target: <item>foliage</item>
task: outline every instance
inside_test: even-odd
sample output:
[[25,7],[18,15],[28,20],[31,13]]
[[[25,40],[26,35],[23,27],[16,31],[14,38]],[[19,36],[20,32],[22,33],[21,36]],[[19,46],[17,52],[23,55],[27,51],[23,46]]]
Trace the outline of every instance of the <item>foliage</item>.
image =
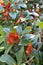
[[43,45],[40,40],[39,40],[41,36],[40,37],[40,32],[42,28],[43,30],[43,5],[42,0],[28,0],[30,1],[26,0],[0,0],[0,65],[43,65],[43,59],[42,61],[43,57],[43,51],[42,47]]

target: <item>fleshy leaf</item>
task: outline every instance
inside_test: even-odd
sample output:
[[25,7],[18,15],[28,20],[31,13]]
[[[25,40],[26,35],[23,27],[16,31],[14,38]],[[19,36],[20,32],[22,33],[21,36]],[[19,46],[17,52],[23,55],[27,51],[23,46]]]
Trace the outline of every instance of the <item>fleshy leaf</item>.
[[0,62],[7,63],[5,64],[12,65],[16,65],[15,60],[9,55],[5,54],[0,57]]
[[23,54],[24,50],[24,47],[20,47],[22,48],[16,53],[17,63],[19,65],[21,65],[22,61]]

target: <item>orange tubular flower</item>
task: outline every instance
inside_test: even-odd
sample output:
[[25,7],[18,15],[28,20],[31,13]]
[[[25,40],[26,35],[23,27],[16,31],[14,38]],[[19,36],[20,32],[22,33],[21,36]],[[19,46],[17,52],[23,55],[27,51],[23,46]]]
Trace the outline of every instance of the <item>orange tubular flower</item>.
[[13,32],[9,33],[8,37],[7,38],[7,44],[12,44],[12,42],[16,42],[16,44],[19,40],[19,37],[17,33],[11,33]]
[[33,48],[32,44],[29,44],[27,50],[28,48],[31,52],[33,49]]
[[11,10],[13,9],[10,7],[10,2],[8,2],[7,6],[6,4],[6,8],[8,11]]
[[30,53],[30,51],[28,50],[26,50],[26,54],[29,55]]
[[26,53],[28,55],[29,55],[33,49],[32,44],[30,44],[27,46]]

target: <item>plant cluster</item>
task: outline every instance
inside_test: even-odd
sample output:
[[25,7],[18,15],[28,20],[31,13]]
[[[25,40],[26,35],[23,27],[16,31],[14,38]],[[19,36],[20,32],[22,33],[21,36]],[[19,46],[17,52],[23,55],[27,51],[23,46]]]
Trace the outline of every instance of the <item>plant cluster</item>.
[[43,48],[43,43],[41,41],[41,34],[40,36],[41,31],[43,28],[43,0],[0,0],[0,65],[43,65],[43,50],[42,46]]

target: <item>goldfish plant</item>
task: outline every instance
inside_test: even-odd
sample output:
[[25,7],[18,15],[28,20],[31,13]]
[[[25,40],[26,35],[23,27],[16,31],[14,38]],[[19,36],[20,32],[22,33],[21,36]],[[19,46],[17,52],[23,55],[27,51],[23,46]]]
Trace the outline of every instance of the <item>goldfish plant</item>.
[[42,4],[43,0],[0,0],[0,65],[43,65],[43,43],[41,41],[41,33],[40,35],[42,28],[43,30],[43,2]]

